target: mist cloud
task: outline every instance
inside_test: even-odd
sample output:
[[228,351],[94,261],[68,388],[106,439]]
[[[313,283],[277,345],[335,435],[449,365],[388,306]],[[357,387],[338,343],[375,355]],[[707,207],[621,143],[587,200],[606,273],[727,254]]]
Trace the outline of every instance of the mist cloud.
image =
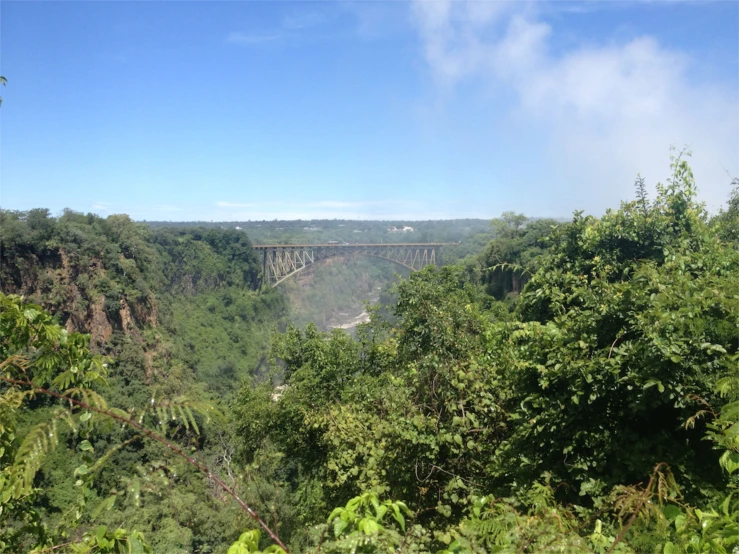
[[580,45],[555,54],[551,45],[557,29],[546,21],[535,3],[476,2],[463,0],[413,1],[412,16],[427,63],[441,95],[451,95],[465,79],[480,78],[497,89],[514,93],[517,123],[544,134],[548,140],[546,159],[536,160],[552,169],[555,182],[567,183],[568,190],[556,190],[556,195],[575,194],[580,198],[573,207],[591,206],[606,207],[630,196],[633,179],[639,171],[652,184],[667,177],[669,146],[689,146],[694,154],[692,163],[703,199],[713,208],[724,202],[729,190],[728,172],[739,175],[739,110],[736,93],[718,83],[695,83],[688,78],[692,61],[686,53],[664,47],[654,36],[640,36],[627,41]]

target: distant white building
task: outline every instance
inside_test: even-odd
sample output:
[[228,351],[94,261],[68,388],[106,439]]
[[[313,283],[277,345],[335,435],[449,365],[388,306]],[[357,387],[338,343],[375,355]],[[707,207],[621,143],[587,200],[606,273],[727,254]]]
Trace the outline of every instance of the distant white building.
[[243,229],[239,226],[238,226],[233,227],[237,230],[241,230]]
[[394,226],[387,231],[391,232],[414,232],[414,228],[409,226],[404,226],[400,228]]

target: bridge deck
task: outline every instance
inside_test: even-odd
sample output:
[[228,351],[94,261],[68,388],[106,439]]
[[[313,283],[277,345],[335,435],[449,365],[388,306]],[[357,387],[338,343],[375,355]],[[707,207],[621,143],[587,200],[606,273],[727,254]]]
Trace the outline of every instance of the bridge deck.
[[266,245],[262,244],[258,245],[251,245],[255,249],[280,248],[293,248],[338,247],[413,247],[439,247],[447,245],[447,243],[346,243],[322,243],[320,244],[282,244]]
[[262,273],[265,283],[270,286],[275,286],[319,260],[334,256],[349,255],[364,255],[385,259],[415,271],[420,270],[429,265],[437,265],[436,252],[445,243],[342,243],[335,242],[318,244],[294,244],[254,245],[253,248],[262,252]]

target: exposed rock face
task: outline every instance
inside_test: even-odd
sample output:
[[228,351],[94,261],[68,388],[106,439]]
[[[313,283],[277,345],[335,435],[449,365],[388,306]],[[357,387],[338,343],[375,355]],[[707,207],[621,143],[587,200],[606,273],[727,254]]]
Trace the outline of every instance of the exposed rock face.
[[[60,321],[68,332],[82,332],[91,334],[91,348],[102,353],[116,328],[140,341],[141,334],[139,329],[147,325],[156,326],[158,313],[156,298],[151,292],[144,298],[136,302],[130,302],[124,297],[118,299],[100,291],[101,283],[114,280],[100,259],[93,258],[91,262],[82,266],[75,262],[75,257],[63,248],[40,258],[32,254],[16,261],[17,269],[13,279],[0,284],[0,290],[6,293],[22,295],[58,316]],[[117,299],[120,307],[111,309],[114,305]]]
[[101,295],[90,307],[90,312],[88,320],[89,323],[87,331],[91,334],[91,346],[96,350],[101,350],[108,341],[113,332],[113,328],[105,312],[105,296]]
[[119,312],[122,330],[126,335],[131,335],[140,340],[140,334],[133,317],[129,306],[126,300],[122,298],[119,302],[120,304],[120,308]]
[[186,273],[182,280],[182,288],[184,293],[190,296],[195,295],[195,287],[193,283],[192,276]]
[[135,300],[127,298],[121,286],[120,275],[106,267],[101,259],[94,258],[88,263],[79,264],[76,257],[63,249],[59,249],[40,258],[32,254],[14,261],[14,271],[11,279],[5,279],[0,285],[2,292],[22,295],[56,315],[69,333],[82,332],[90,335],[90,347],[93,352],[110,355],[112,351],[111,339],[117,330],[139,344],[143,355],[141,362],[145,383],[150,382],[156,366],[161,345],[156,338],[145,340],[142,331],[145,327],[157,327],[158,307],[157,299],[151,291]]
[[134,319],[140,325],[149,325],[153,327],[157,327],[158,305],[156,298],[153,293],[150,292],[144,301],[135,303],[129,306]]

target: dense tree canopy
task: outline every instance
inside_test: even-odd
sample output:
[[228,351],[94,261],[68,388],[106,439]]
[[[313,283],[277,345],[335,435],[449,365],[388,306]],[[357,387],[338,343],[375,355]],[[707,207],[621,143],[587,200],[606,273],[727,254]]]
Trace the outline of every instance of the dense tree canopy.
[[[278,291],[258,291],[259,265],[246,235],[235,230],[150,228],[116,215],[105,219],[68,212],[54,219],[45,210],[0,213],[3,292],[31,295],[42,307],[12,294],[0,295],[0,471],[0,551],[39,550],[55,545],[63,552],[256,552],[440,552],[732,553],[739,545],[739,251],[736,191],[724,210],[711,219],[695,198],[696,186],[688,164],[675,157],[670,178],[651,201],[638,181],[637,198],[598,218],[577,213],[569,224],[506,213],[457,249],[456,264],[419,271],[402,280],[356,334],[283,324],[284,302]],[[487,243],[475,255],[465,249],[484,236]]]
[[[368,493],[404,500],[415,516],[414,542],[432,550],[454,542],[461,551],[509,545],[516,552],[524,542],[552,541],[565,550],[604,551],[614,545],[625,551],[730,551],[736,540],[737,512],[727,494],[735,485],[736,448],[715,434],[736,417],[725,396],[737,394],[727,383],[736,378],[739,316],[739,253],[716,234],[701,206],[695,203],[693,176],[684,160],[675,159],[672,178],[653,201],[630,202],[598,219],[577,214],[571,224],[545,228],[506,215],[480,263],[498,255],[499,263],[520,263],[523,251],[537,261],[528,281],[514,304],[493,302],[485,292],[485,277],[479,285],[464,268],[426,269],[399,285],[395,325],[375,321],[349,345],[341,335],[322,336],[312,329],[289,331],[275,347],[287,386],[277,402],[269,400],[271,388],[245,389],[235,411],[250,441],[247,459],[277,449],[296,473],[295,501],[308,513],[342,504]],[[690,534],[702,516],[687,505],[712,505],[726,517],[707,543]],[[534,517],[531,530],[514,529],[525,514]],[[662,508],[648,513],[638,504],[646,498]],[[471,532],[485,512],[491,526]],[[512,246],[526,231],[536,238]],[[570,522],[554,524],[551,509]],[[546,250],[538,237],[547,237]]]

